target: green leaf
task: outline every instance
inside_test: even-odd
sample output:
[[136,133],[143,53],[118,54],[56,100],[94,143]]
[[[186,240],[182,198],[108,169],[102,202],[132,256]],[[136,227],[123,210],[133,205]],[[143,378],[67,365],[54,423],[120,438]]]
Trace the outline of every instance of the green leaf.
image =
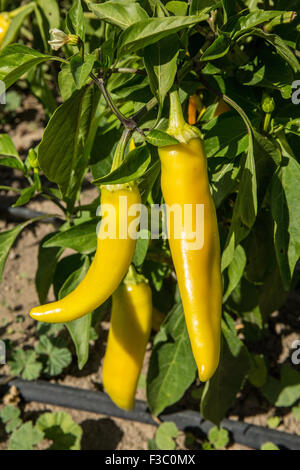
[[73,75],[71,71],[70,64],[70,63],[66,64],[63,64],[60,71],[58,75],[58,80],[59,88],[63,101],[66,101],[72,96],[76,89],[76,87]]
[[141,266],[143,263],[145,259],[148,249],[149,245],[150,235],[149,231],[141,230],[140,231],[140,235],[142,236],[137,239],[137,241],[134,256],[132,261],[135,266]]
[[48,292],[52,283],[54,275],[58,260],[63,250],[60,248],[55,247],[47,248],[43,247],[44,243],[54,235],[50,232],[41,240],[39,248],[38,257],[38,267],[35,278],[35,283],[39,298],[40,303],[43,304],[47,299]]
[[44,19],[40,10],[37,6],[38,5],[34,5],[34,11],[36,19],[36,20],[39,30],[43,42],[44,50],[47,51],[48,51],[49,47],[47,41],[45,31]]
[[224,449],[229,442],[229,434],[227,430],[223,428],[219,428],[216,426],[209,430],[208,436],[209,440],[213,445],[215,449]]
[[6,134],[0,134],[0,165],[6,166],[17,169],[24,172],[24,165],[20,158],[16,148],[11,138]]
[[196,371],[196,365],[193,356],[187,331],[183,312],[182,305],[178,303],[169,314],[167,319],[160,331],[156,336],[149,367],[147,379],[147,394],[149,406],[153,414],[158,415],[167,407],[177,402],[195,379]]
[[69,30],[72,34],[75,34],[80,37],[83,42],[84,42],[85,38],[85,20],[82,7],[81,0],[73,0],[73,2],[72,6],[67,15],[67,26]]
[[22,422],[19,416],[20,416],[20,411],[16,406],[12,405],[8,405],[3,408],[0,412],[0,419],[6,424],[5,429],[7,433],[10,433],[16,429]]
[[77,89],[82,88],[86,83],[89,77],[90,72],[92,71],[95,60],[95,54],[91,54],[86,56],[84,62],[80,55],[73,56],[70,61],[70,67],[73,78]]
[[8,167],[17,169],[23,172],[24,172],[24,165],[17,159],[13,157],[6,157],[2,158],[0,155],[0,165]]
[[60,338],[50,337],[50,338],[45,335],[42,335],[39,342],[36,347],[36,352],[43,357],[41,357],[44,363],[44,372],[51,376],[55,376],[60,375],[64,368],[71,364],[72,356],[70,352],[66,347],[65,341]]
[[98,17],[108,23],[115,25],[124,30],[134,23],[147,19],[148,15],[144,9],[137,3],[133,2],[126,2],[108,1],[101,4],[88,3],[88,8]]
[[154,44],[152,44],[145,48],[144,53],[144,62],[150,82],[150,87],[152,92],[157,98],[161,107],[162,107],[166,95],[173,85],[177,71],[177,57],[179,52],[180,44],[176,35],[172,35],[158,41]]
[[222,57],[228,53],[230,49],[231,43],[231,39],[226,36],[221,34],[205,51],[201,57],[201,61],[203,61],[214,60]]
[[269,375],[264,385],[261,389],[262,392],[269,402],[277,407],[288,407],[292,405],[299,400],[300,396],[300,373],[296,370],[290,366],[285,364],[281,368],[281,374],[280,381]]
[[19,158],[19,155],[15,146],[12,140],[9,135],[5,134],[0,134],[0,153],[1,157],[4,156],[9,156],[17,158]]
[[162,131],[157,129],[154,129],[148,133],[146,137],[147,142],[148,142],[153,145],[158,147],[162,147],[170,145],[174,145],[178,144],[178,140],[165,132]]
[[130,182],[135,180],[143,175],[148,167],[151,161],[151,157],[149,149],[147,145],[143,145],[131,151],[126,155],[126,157],[122,163],[117,169],[106,175],[93,181],[93,184],[120,184]]
[[247,30],[265,22],[272,20],[274,18],[279,17],[287,13],[283,11],[271,11],[273,10],[265,11],[260,9],[255,11],[251,12],[247,15],[238,15],[238,18],[234,17],[230,19],[228,23],[224,26],[224,30],[230,32],[234,38],[238,36],[238,35],[242,34]]
[[58,5],[56,0],[36,0],[38,5],[42,11],[47,20],[49,25],[49,29],[58,28],[59,28],[60,24],[60,13]]
[[233,259],[231,263],[228,268],[228,278],[229,280],[226,291],[223,296],[223,303],[227,300],[232,291],[236,288],[243,274],[246,265],[247,259],[245,251],[241,245],[238,245],[235,250]]
[[71,416],[68,413],[59,411],[60,412],[51,412],[43,413],[38,419],[36,423],[36,427],[40,432],[44,434],[45,438],[53,441],[53,444],[49,448],[49,450],[80,450],[81,446],[80,444],[82,435],[82,430],[80,426],[72,420]]
[[[70,334],[75,346],[77,356],[78,366],[81,371],[88,359],[89,353],[89,347],[92,313],[89,314],[65,324]],[[66,280],[59,292],[58,298],[61,299],[73,291],[86,275],[90,266],[89,259],[86,257],[81,267],[72,273]]]
[[145,203],[159,175],[160,171],[160,162],[158,158],[151,166],[150,166],[144,174],[139,184],[139,187],[142,198],[142,202]]
[[81,267],[83,260],[83,256],[77,253],[78,254],[73,254],[68,256],[62,257],[57,264],[57,266],[54,274],[53,283],[55,298],[58,299],[59,290],[60,290],[65,281],[73,272]]
[[55,60],[63,62],[64,60],[58,57],[43,54],[35,50],[20,44],[12,44],[3,49],[0,54],[0,80],[3,80],[7,89],[29,70],[34,67],[44,62]]
[[50,88],[46,79],[45,73],[41,66],[37,68],[32,69],[28,72],[27,77],[27,81],[29,84],[31,92],[36,96],[43,106],[46,114],[50,117],[55,110],[57,106],[56,100],[54,96],[53,90]]
[[99,121],[96,117],[96,113],[100,97],[100,90],[95,86],[87,86],[86,92],[84,93],[81,104],[81,113],[78,124],[78,128],[76,134],[76,141],[74,151],[71,171],[67,189],[63,191],[64,195],[69,207],[73,207],[75,202],[79,197],[80,188],[87,170],[88,162],[96,131]]
[[193,0],[191,1],[190,10],[190,15],[195,15],[202,16],[204,12],[207,12],[218,7],[220,2],[218,2],[214,0]]
[[204,144],[207,157],[226,157],[232,159],[248,149],[248,140],[247,129],[246,129],[242,119],[230,112],[227,112],[217,118],[209,120],[209,122],[203,125],[202,129],[205,136]]
[[[218,166],[218,171],[213,172],[211,183],[213,191],[214,202],[217,209],[225,199],[238,188],[239,181],[238,177],[239,173],[239,167],[234,164],[230,162],[226,163],[222,161],[222,164]],[[210,160],[208,164],[210,167]]]
[[278,156],[280,159],[280,154],[278,150],[268,138],[263,136],[253,129],[249,122],[247,122],[246,116],[243,116],[248,128],[249,136],[249,140],[248,153],[246,159],[242,164],[242,170],[238,192],[234,207],[231,226],[222,256],[222,271],[232,262],[235,248],[249,233],[256,219],[257,209],[262,203],[276,167]]
[[16,202],[12,205],[12,207],[16,207],[24,205],[28,203],[32,198],[35,194],[36,191],[35,186],[32,186],[22,189],[19,197]]
[[[298,60],[291,49],[287,46],[284,40],[279,36],[275,34],[268,34],[260,29],[254,28],[249,34],[261,37],[271,44],[276,50],[279,55],[288,63],[289,63],[292,68],[297,71],[300,71],[300,65]],[[244,35],[243,38],[248,35]]]
[[271,210],[275,225],[275,248],[277,260],[285,289],[288,290],[290,286],[295,265],[300,255],[300,228],[297,214],[299,213],[300,207],[300,203],[298,195],[298,190],[300,183],[300,165],[295,159],[286,157],[286,164],[280,168],[273,177],[271,189]]
[[206,383],[201,401],[201,413],[204,418],[218,425],[226,414],[227,410],[233,405],[237,394],[243,385],[250,366],[248,352],[246,347],[243,343],[226,323],[222,320],[222,329],[223,337],[219,367],[213,377]]
[[32,380],[37,379],[40,375],[42,368],[42,364],[37,361],[37,357],[36,352],[32,350],[28,350],[16,349],[12,355],[12,359],[7,363],[10,367],[10,373],[13,375],[21,375],[24,380]]
[[176,425],[172,422],[164,422],[158,427],[155,438],[155,441],[159,450],[173,450],[176,448],[176,444],[174,441],[178,436],[178,430]]
[[266,381],[267,377],[267,369],[263,354],[251,354],[251,366],[250,370],[248,374],[248,379],[251,384],[258,388],[262,387]]
[[256,221],[249,235],[246,240],[247,246],[247,261],[246,274],[248,281],[256,283],[265,281],[270,268],[273,272],[275,267],[271,266],[270,260],[274,260],[276,264],[273,238],[274,226],[272,218],[269,210],[261,210],[258,214]]
[[173,0],[170,1],[166,3],[166,8],[176,16],[186,16],[187,11],[188,7],[187,3],[183,1]]
[[261,450],[272,450],[272,451],[276,450],[280,450],[274,443],[270,442],[265,442],[263,445],[262,443]]
[[0,282],[2,281],[2,277],[5,264],[7,258],[10,250],[12,247],[16,239],[20,233],[26,226],[32,222],[33,221],[29,221],[21,224],[10,230],[0,233]]
[[129,53],[138,50],[156,42],[163,38],[206,19],[208,15],[204,14],[200,16],[180,17],[150,18],[146,20],[135,23],[123,31],[119,39],[118,51],[119,55],[123,54],[124,52]]
[[38,429],[33,425],[31,421],[25,423],[18,429],[14,431],[9,440],[8,450],[33,450],[35,445],[36,445],[42,440],[44,436],[43,432]]
[[148,442],[148,450],[158,450],[158,449],[155,439],[149,439]]
[[236,10],[236,7],[234,3],[230,0],[221,0],[222,8],[223,6],[224,20],[224,24],[227,23],[228,19],[233,16]]
[[38,149],[38,158],[40,167],[49,180],[61,185],[67,185],[74,166],[77,147],[77,143],[81,114],[81,107],[86,88],[74,92],[74,93],[69,99],[56,109],[49,122],[44,132],[43,137]]
[[268,427],[272,429],[276,429],[279,425],[281,421],[281,418],[277,416],[272,416],[267,419],[267,423]]
[[43,245],[44,248],[57,247],[70,248],[80,253],[87,254],[95,251],[97,244],[97,232],[96,234],[97,225],[99,222],[99,218],[94,218],[92,219],[74,226],[66,230],[57,233],[46,241]]

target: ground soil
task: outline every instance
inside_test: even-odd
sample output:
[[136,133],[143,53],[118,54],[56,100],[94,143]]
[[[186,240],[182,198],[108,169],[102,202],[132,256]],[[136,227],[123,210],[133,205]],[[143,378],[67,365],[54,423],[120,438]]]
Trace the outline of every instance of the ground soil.
[[[35,323],[28,315],[31,308],[39,303],[35,287],[35,279],[39,241],[55,227],[50,223],[39,223],[28,227],[19,236],[8,257],[0,290],[0,338],[12,341],[15,347],[33,346],[36,342]],[[127,449],[147,449],[147,441],[155,436],[155,426],[75,410],[65,409],[77,423],[81,424],[83,430],[82,449]],[[23,97],[22,107],[10,118],[10,122],[2,125],[1,133],[9,133],[22,157],[25,158],[27,150],[41,139],[44,125],[44,115],[41,107],[34,97]],[[262,398],[251,389],[246,393],[241,394],[229,417],[233,419],[241,419],[250,423],[266,426],[268,417],[281,412],[281,423],[277,429],[300,435],[300,422],[296,420],[289,410],[280,411],[268,406]],[[275,327],[273,343],[267,346],[271,348],[275,347],[281,352],[275,356],[281,364],[289,357],[291,345],[294,339],[298,339],[300,331],[299,317],[300,311],[300,295],[292,292],[286,305],[281,312],[273,312]],[[107,332],[107,322],[103,322],[99,338],[91,343],[92,354],[82,374],[78,372],[75,360],[63,375],[54,380],[60,383],[86,389],[94,389],[101,388],[101,361],[104,351]],[[26,183],[17,171],[0,167],[0,184],[18,187],[25,187]],[[31,402],[24,405],[23,410],[27,419],[35,419],[44,411],[57,411],[63,408]],[[29,203],[28,207],[35,210],[59,215],[59,211],[52,202],[36,199]],[[83,203],[92,202],[97,195],[97,190],[91,186],[87,186],[82,198]],[[16,198],[15,193],[0,191],[0,205],[10,205]],[[16,222],[0,218],[0,232],[15,227]],[[0,449],[7,449],[8,436],[0,428]],[[293,329],[286,329],[286,315],[291,315],[297,322]],[[182,433],[178,440],[178,448],[185,448],[184,437]],[[228,449],[235,450],[246,449],[246,447],[233,443]],[[0,368],[0,373],[5,374],[9,373],[9,366],[5,365]],[[138,392],[137,398],[145,399],[145,390],[141,388]],[[53,293],[49,292],[49,301],[54,299]],[[146,372],[147,358],[142,372]],[[283,317],[282,323],[278,320],[278,315]],[[0,403],[0,410],[4,405]]]

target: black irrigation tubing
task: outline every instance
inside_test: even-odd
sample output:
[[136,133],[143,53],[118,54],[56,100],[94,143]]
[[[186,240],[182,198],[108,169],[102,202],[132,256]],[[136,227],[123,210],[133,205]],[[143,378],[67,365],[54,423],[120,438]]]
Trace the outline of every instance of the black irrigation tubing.
[[[24,207],[4,207],[0,205],[0,217],[4,218],[13,222],[20,222],[30,220],[42,216],[47,215],[43,212],[37,211]],[[60,220],[58,217],[48,217],[39,221],[42,223],[54,223]]]
[[[11,385],[15,385],[26,402],[32,401],[85,411],[154,425],[158,425],[149,412],[147,408],[147,404],[143,401],[138,400],[133,411],[127,412],[120,409],[114,405],[107,395],[99,391],[86,390],[43,381],[27,381],[16,378],[7,381],[5,376],[0,376],[0,397],[6,393]],[[272,442],[278,446],[281,450],[300,450],[300,436],[238,421],[224,419],[220,425],[229,431],[234,442],[239,443],[254,449],[260,449],[261,445],[267,442]],[[213,424],[203,419],[197,411],[185,410],[184,411],[165,413],[159,416],[160,421],[171,421],[175,423],[178,429],[188,431],[201,432],[207,434]],[[1,379],[5,380],[6,383],[1,385]]]

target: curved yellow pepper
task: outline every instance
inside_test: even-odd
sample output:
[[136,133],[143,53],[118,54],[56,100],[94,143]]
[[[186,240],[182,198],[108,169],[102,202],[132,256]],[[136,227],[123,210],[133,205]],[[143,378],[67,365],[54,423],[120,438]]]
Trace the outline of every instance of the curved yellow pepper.
[[[89,313],[99,306],[110,297],[125,276],[134,254],[136,244],[136,240],[129,235],[130,223],[136,221],[136,216],[128,215],[129,210],[132,205],[141,203],[140,194],[137,185],[124,185],[106,186],[101,189],[101,205],[108,204],[114,207],[116,216],[115,222],[116,232],[116,238],[99,238],[99,232],[98,234],[96,254],[90,267],[86,275],[79,285],[69,294],[61,300],[34,308],[30,311],[30,316],[36,320],[46,322],[54,323],[69,322]],[[119,236],[119,230],[120,224],[127,224],[127,233],[123,238]],[[128,212],[122,209],[121,198],[126,197]]]
[[103,366],[103,382],[104,388],[112,400],[117,406],[126,410],[134,408],[136,389],[143,362],[147,344],[151,332],[152,314],[152,294],[149,285],[144,281],[138,282],[126,279],[114,293],[112,297],[112,308],[111,323],[108,337],[108,341]]
[[[207,163],[203,145],[197,130],[184,122],[180,103],[177,93],[172,91],[169,127],[167,132],[178,139],[180,143],[159,148],[159,154],[161,161],[161,185],[164,198],[167,206],[169,243],[179,286],[189,336],[194,357],[197,364],[200,381],[207,381],[214,373],[218,365],[220,350],[220,330],[222,299],[222,284],[220,264],[220,247],[218,229],[215,207],[211,196],[207,172]],[[174,204],[178,204],[184,214],[184,204],[191,204],[192,210],[191,226],[195,232],[196,204],[204,204],[204,243],[202,248],[192,249],[187,242],[187,235],[183,226],[179,235],[175,233],[175,229],[170,208]]]
[[1,46],[10,24],[10,19],[8,14],[6,13],[1,13],[0,16],[0,46]]

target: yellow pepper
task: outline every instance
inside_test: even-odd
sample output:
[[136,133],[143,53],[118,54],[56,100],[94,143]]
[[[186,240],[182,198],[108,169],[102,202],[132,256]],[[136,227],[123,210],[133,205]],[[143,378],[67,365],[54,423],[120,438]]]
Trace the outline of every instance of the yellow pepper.
[[10,19],[8,14],[4,12],[0,14],[0,46],[1,46],[10,24]]
[[[136,240],[130,236],[129,230],[131,222],[135,224],[138,216],[128,215],[131,205],[142,203],[137,185],[133,184],[125,184],[123,185],[106,186],[101,189],[101,205],[108,204],[115,209],[115,238],[110,238],[98,237],[101,230],[101,226],[98,234],[96,255],[85,277],[77,287],[63,299],[52,303],[33,308],[30,313],[31,317],[39,321],[54,323],[69,322],[89,313],[99,306],[110,297],[125,276],[134,254],[136,244]],[[120,226],[127,227],[127,233],[119,233]],[[124,197],[126,198],[127,208],[127,212],[124,208],[121,201],[125,202]]]
[[[176,91],[170,94],[171,101],[169,127],[167,132],[178,139],[180,143],[159,148],[159,154],[161,162],[161,185],[163,194],[167,207],[168,234],[171,253],[177,277],[189,336],[193,353],[198,369],[200,381],[207,381],[214,373],[218,365],[220,350],[220,330],[222,299],[222,284],[220,264],[220,249],[218,229],[215,207],[211,196],[208,178],[206,157],[198,129],[188,125],[184,120],[178,95]],[[170,209],[173,204],[177,204],[184,215],[184,206],[190,204],[192,208],[190,219],[184,221],[189,223],[194,232],[196,228],[196,204],[204,205],[204,244],[195,249],[191,244],[195,239],[187,240],[188,234],[183,226],[177,234],[178,227],[174,223],[174,218]]]
[[150,288],[144,277],[136,275],[132,266],[125,280],[115,292],[112,297],[112,314],[107,346],[103,364],[103,382],[104,388],[112,400],[117,406],[126,410],[134,408],[136,390],[143,362],[147,344],[151,332],[152,312],[152,294]]

